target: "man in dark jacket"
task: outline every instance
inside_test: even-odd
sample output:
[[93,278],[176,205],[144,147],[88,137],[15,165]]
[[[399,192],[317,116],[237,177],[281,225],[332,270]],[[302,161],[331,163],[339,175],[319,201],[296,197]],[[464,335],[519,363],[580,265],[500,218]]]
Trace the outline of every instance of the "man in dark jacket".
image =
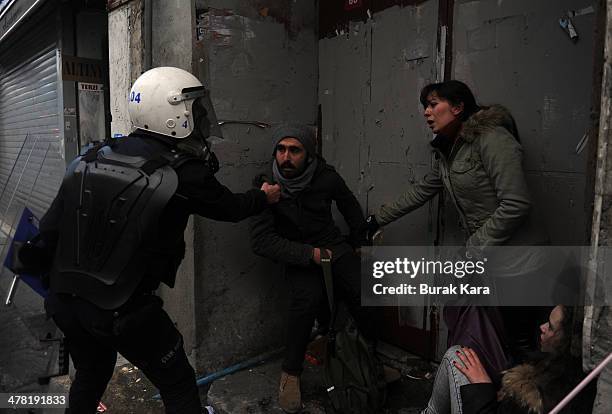
[[234,194],[214,178],[218,164],[206,141],[217,124],[206,90],[197,78],[182,69],[163,67],[145,72],[133,85],[128,108],[135,132],[115,142],[95,148],[71,163],[58,194],[40,224],[42,238],[54,256],[50,276],[50,292],[45,305],[48,312],[66,336],[76,371],[69,398],[70,411],[76,413],[95,413],[97,405],[113,373],[118,352],[141,369],[160,391],[167,413],[198,414],[202,412],[193,369],[187,360],[181,335],[163,308],[161,299],[153,294],[162,282],[173,288],[177,269],[185,253],[183,233],[190,215],[196,214],[218,220],[235,222],[260,212],[280,198],[280,188],[268,184],[241,194]]
[[[369,315],[360,306],[360,260],[354,249],[359,247],[364,239],[364,218],[360,205],[339,174],[316,153],[315,137],[309,128],[298,125],[282,125],[273,132],[272,154],[274,158],[272,168],[274,182],[281,185],[281,199],[278,203],[251,220],[251,232],[252,246],[255,253],[284,264],[286,277],[290,288],[289,322],[287,326],[286,349],[283,363],[279,394],[279,404],[286,412],[295,413],[301,408],[300,378],[304,356],[315,319],[327,305],[324,281],[321,266],[321,253],[324,249],[331,256],[335,291],[343,298],[365,336],[372,336],[371,325],[364,321]],[[331,208],[333,200],[349,226],[350,232],[348,238],[343,236],[333,220]]]

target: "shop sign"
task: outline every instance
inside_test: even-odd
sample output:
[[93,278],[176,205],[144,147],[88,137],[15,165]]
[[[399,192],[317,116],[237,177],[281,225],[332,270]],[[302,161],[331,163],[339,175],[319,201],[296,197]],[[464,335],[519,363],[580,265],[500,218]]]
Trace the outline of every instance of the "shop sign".
[[62,79],[65,81],[73,81],[97,83],[102,83],[104,78],[103,73],[104,67],[101,60],[88,59],[70,56],[66,55],[62,55]]

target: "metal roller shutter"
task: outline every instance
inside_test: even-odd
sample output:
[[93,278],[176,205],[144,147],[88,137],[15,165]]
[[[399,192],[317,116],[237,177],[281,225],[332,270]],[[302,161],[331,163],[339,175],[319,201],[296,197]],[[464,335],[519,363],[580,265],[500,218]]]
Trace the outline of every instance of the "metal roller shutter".
[[47,209],[58,189],[65,170],[65,165],[60,114],[61,102],[59,92],[57,35],[54,16],[50,15],[43,19],[24,35],[0,52],[0,224],[4,234],[9,231],[22,208],[25,204],[40,217]]

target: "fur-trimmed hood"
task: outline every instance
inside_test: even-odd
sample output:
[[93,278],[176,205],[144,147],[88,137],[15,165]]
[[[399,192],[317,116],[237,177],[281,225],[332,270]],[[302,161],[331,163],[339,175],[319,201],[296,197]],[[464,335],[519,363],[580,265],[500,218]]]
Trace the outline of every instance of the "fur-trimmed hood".
[[499,105],[492,105],[487,107],[483,107],[477,112],[470,116],[467,120],[463,122],[459,135],[467,142],[471,142],[485,132],[498,127],[502,127],[506,129],[518,140],[518,132],[515,121],[509,110],[503,106]]
[[[461,386],[461,393],[464,412],[475,413],[538,414],[548,413],[561,401],[584,376],[581,369],[581,360],[565,354],[561,355],[547,355],[541,354],[536,360],[516,366],[503,372],[501,387],[498,392],[492,383],[475,383]],[[594,389],[584,390],[560,412],[568,414],[582,414],[590,411],[593,403]]]
[[528,409],[530,413],[534,413],[539,414],[544,412],[544,402],[539,385],[542,381],[542,373],[538,371],[534,365],[528,364],[522,364],[505,371],[502,380],[502,386],[499,392],[499,399],[512,399],[524,408]]

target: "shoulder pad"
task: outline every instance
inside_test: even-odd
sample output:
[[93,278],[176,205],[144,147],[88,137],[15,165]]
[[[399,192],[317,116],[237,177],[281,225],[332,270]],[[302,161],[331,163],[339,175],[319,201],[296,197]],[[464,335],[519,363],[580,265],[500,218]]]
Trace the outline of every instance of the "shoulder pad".
[[97,144],[90,148],[80,157],[82,161],[83,161],[87,163],[94,161],[98,158],[98,151],[107,146],[109,146],[103,142]]
[[[104,146],[97,151],[97,160],[102,162],[115,163],[135,168],[139,168],[143,165],[148,161],[145,157],[139,156],[133,156],[121,154],[113,151],[110,146]],[[86,155],[84,158],[88,156]]]
[[171,166],[176,169],[180,167],[184,164],[189,161],[195,161],[203,165],[208,171],[213,176],[219,169],[219,164],[218,160],[213,152],[208,152],[204,158],[188,152],[184,151],[178,151],[174,150],[169,153],[165,153],[170,157],[168,159]]
[[169,165],[176,169],[178,168],[188,161],[193,160],[199,160],[199,158],[192,154],[182,151],[171,150],[173,151],[164,153],[162,156],[168,160]]

